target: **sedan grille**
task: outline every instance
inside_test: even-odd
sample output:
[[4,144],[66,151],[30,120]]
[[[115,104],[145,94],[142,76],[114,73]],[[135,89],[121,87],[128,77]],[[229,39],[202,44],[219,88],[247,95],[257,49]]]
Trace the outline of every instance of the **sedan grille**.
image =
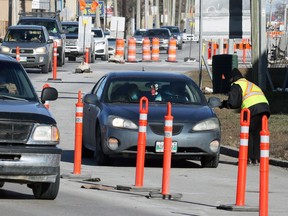
[[[20,54],[33,54],[34,50],[33,52],[33,49],[20,49]],[[12,49],[12,53],[16,53],[16,49]]]
[[33,125],[32,123],[28,123],[8,122],[1,122],[0,120],[0,142],[3,143],[26,143],[28,139],[30,134],[33,127]]
[[[153,133],[157,134],[158,135],[164,135],[164,125],[162,124],[149,124],[149,126]],[[176,135],[180,134],[183,128],[183,125],[179,125],[175,124],[174,123],[173,128],[172,134],[175,135]]]

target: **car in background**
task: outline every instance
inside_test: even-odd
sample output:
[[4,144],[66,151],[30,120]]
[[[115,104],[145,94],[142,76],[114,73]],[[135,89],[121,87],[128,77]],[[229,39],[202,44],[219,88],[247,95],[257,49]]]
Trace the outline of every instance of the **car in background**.
[[110,57],[115,55],[116,47],[116,38],[110,38],[112,37],[108,38],[108,51],[109,59]]
[[180,73],[139,71],[131,72],[118,72],[109,73],[100,78],[89,93],[84,96],[83,101],[84,105],[83,112],[83,156],[95,156],[97,165],[103,165],[108,164],[110,159],[114,157],[135,157],[137,154],[137,149],[139,125],[139,102],[141,101],[144,108],[147,112],[147,124],[146,135],[147,139],[145,152],[147,157],[163,157],[164,123],[164,118],[167,114],[167,105],[169,101],[171,105],[173,119],[172,146],[172,159],[200,159],[202,167],[217,167],[219,162],[221,130],[220,129],[220,122],[212,108],[220,105],[221,103],[219,98],[212,97],[207,101],[201,90],[192,79]]
[[108,40],[103,31],[101,28],[92,28],[92,33],[94,33],[94,37],[95,51],[95,58],[100,58],[105,61],[107,61],[109,57],[108,48]]
[[182,49],[183,41],[183,37],[179,27],[177,26],[161,26],[161,28],[168,28],[170,31],[172,35],[177,41],[177,46],[180,51]]
[[[5,182],[17,183],[22,185],[25,184],[31,188],[36,199],[47,199],[52,200],[56,198],[59,190],[60,180],[60,163],[62,150],[58,148],[59,140],[59,131],[55,120],[48,109],[44,105],[46,100],[51,101],[57,99],[58,93],[56,89],[52,87],[42,88],[40,100],[23,66],[12,57],[0,54],[0,96],[1,100],[0,109],[0,170],[0,189],[4,186]],[[10,185],[9,190],[12,190]]]
[[50,39],[52,39],[57,42],[57,66],[62,67],[65,63],[65,54],[66,36],[62,29],[62,26],[60,20],[60,16],[59,12],[21,12],[19,18],[18,25],[38,25],[45,26],[48,31]]
[[[80,45],[78,36],[79,34],[79,23],[75,21],[64,21],[66,22],[61,22],[63,31],[65,32],[66,36],[65,56],[66,58],[67,56],[69,61],[76,61],[76,58],[79,57],[84,56],[86,52],[85,48],[83,53],[83,44],[81,44]],[[89,62],[94,63],[95,61],[95,50],[94,39],[91,33],[90,38],[91,36],[90,51],[90,57]]]
[[192,33],[190,33],[186,32],[186,30],[185,28],[182,34],[183,36],[183,42],[191,41],[196,42],[198,43],[199,41],[199,36]]
[[169,41],[172,37],[172,35],[169,29],[165,28],[155,28],[151,29],[147,29],[144,35],[144,38],[147,37],[149,38],[151,43],[150,44],[152,47],[152,42],[153,38],[158,38],[159,40],[159,49],[163,49],[168,50],[169,45]]
[[143,39],[144,34],[145,36],[146,29],[138,29],[134,32],[133,37],[134,37],[136,41],[136,45],[142,45]]
[[49,34],[47,30],[44,26],[26,25],[15,25],[9,27],[3,40],[1,39],[2,43],[0,47],[0,53],[3,54],[8,55],[16,59],[16,50],[19,46],[20,62],[25,68],[40,68],[42,73],[47,73],[52,71],[53,53],[53,40],[49,38]]

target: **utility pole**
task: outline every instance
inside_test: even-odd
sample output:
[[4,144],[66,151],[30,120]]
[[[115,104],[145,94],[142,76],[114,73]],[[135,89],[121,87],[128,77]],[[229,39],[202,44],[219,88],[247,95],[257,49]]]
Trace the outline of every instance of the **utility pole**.
[[160,27],[160,23],[159,8],[159,0],[156,0],[155,4],[156,2],[156,16],[155,20],[156,18],[155,27],[158,28]]
[[117,18],[118,14],[118,4],[117,0],[113,0],[114,12],[114,16],[116,16]]
[[179,0],[179,4],[178,15],[178,26],[180,29],[181,20],[182,18],[181,14],[182,16],[182,0]]
[[148,4],[149,4],[148,0],[145,0],[144,18],[145,20],[144,25],[145,27],[143,28],[147,29],[148,28],[148,24],[149,10]]
[[[100,24],[101,26],[100,21],[100,8],[99,5],[96,9],[95,14],[95,21],[94,26],[98,28],[101,27]],[[96,1],[98,4],[98,0]],[[105,26],[104,29],[105,31]]]
[[141,0],[137,0],[137,8],[136,17],[137,15],[136,20],[136,28],[139,29],[141,28]]
[[251,27],[252,49],[252,80],[257,84],[264,90],[266,89],[266,80],[267,76],[270,77],[268,73],[267,66],[267,50],[266,27],[266,1],[264,0],[254,1],[250,0],[251,8]]
[[172,10],[171,25],[174,26],[175,26],[175,19],[176,11],[175,13],[176,9],[176,0],[173,0],[172,3]]

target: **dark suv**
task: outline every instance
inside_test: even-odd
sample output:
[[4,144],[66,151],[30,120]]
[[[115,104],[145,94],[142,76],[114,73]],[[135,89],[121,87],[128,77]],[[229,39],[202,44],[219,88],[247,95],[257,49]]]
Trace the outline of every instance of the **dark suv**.
[[61,66],[65,64],[65,52],[66,40],[66,36],[62,28],[59,15],[59,12],[23,12],[19,13],[20,17],[18,23],[18,25],[38,25],[45,26],[48,31],[50,38],[57,42],[57,55],[58,53],[57,62],[57,66]]
[[55,88],[49,87],[43,88],[40,99],[35,91],[31,82],[23,66],[12,57],[0,54],[0,100],[1,98],[0,108],[0,187],[3,187],[5,182],[25,184],[32,189],[36,199],[56,199],[59,190],[60,178],[60,162],[62,150],[56,146],[59,144],[59,133],[56,122],[49,111],[44,105],[46,100],[56,100],[58,96],[58,92]]

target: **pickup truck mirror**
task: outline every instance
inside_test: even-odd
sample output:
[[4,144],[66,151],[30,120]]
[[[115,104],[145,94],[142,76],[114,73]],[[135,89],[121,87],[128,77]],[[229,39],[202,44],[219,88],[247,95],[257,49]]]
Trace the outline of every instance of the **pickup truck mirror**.
[[55,88],[51,87],[45,87],[47,88],[43,88],[41,94],[41,102],[44,103],[45,103],[46,100],[52,101],[57,99],[58,97],[58,92]]

